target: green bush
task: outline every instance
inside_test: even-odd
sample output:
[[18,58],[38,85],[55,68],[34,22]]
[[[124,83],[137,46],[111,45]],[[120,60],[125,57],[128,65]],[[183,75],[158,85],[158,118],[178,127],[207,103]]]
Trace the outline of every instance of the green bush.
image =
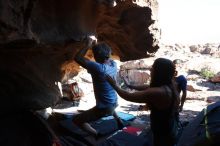
[[202,68],[200,72],[200,74],[203,78],[208,79],[209,79],[213,77],[214,77],[215,73],[208,68],[206,67],[204,68]]

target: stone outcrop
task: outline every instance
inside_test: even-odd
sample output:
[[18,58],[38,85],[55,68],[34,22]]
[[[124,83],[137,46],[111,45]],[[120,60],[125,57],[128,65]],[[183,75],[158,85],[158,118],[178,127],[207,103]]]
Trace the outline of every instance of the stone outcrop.
[[220,73],[218,73],[218,74],[211,78],[210,81],[213,83],[220,83]]
[[153,0],[131,1],[133,0],[117,0],[117,6],[112,7],[114,0],[22,0],[16,1],[14,0],[0,0],[0,72],[1,88],[0,92],[1,100],[1,114],[20,109],[41,109],[52,105],[56,103],[60,96],[59,91],[55,83],[59,81],[64,77],[76,75],[79,70],[79,66],[72,60],[76,51],[84,46],[83,40],[87,34],[95,34],[99,41],[106,41],[113,49],[113,54],[120,57],[122,61],[144,58],[158,50],[158,38],[159,30],[155,27],[154,23],[156,19],[157,10],[158,6],[157,1]]
[[208,44],[200,45],[193,45],[189,46],[190,51],[192,52],[196,52],[206,55],[210,55],[214,57],[219,57],[220,55],[220,49],[218,44],[212,44],[206,43]]
[[119,74],[118,72],[119,77],[119,84],[121,84],[120,82],[124,82],[123,79],[124,77],[128,82],[129,84],[134,85],[140,85],[147,84],[149,82],[150,78],[150,71],[151,65],[148,65],[149,62],[145,62],[147,61],[143,59],[140,60],[128,61],[121,64],[120,67]]

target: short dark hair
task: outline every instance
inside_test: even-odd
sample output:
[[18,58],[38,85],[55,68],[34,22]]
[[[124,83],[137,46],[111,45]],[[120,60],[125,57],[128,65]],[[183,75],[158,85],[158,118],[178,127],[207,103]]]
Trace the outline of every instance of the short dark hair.
[[103,62],[108,59],[110,58],[111,52],[111,47],[105,43],[100,43],[98,44],[93,46],[92,49],[94,56],[97,57],[96,60],[97,58],[102,62]]

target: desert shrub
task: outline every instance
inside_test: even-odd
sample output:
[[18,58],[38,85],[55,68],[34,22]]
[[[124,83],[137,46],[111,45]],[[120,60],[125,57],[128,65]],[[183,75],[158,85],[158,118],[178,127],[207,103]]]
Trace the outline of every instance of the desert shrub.
[[209,69],[211,68],[205,67],[201,69],[200,74],[203,78],[208,79],[212,78],[213,76],[214,78],[215,73],[214,72]]

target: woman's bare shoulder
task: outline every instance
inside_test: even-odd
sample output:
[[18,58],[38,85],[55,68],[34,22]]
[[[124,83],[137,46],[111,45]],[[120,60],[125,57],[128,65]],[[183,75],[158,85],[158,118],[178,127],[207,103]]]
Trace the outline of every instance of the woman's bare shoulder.
[[149,88],[148,93],[148,94],[150,98],[149,100],[153,105],[154,103],[155,107],[158,107],[158,109],[165,108],[170,104],[170,100],[172,96],[172,92],[171,89],[163,86],[159,87],[157,87]]

